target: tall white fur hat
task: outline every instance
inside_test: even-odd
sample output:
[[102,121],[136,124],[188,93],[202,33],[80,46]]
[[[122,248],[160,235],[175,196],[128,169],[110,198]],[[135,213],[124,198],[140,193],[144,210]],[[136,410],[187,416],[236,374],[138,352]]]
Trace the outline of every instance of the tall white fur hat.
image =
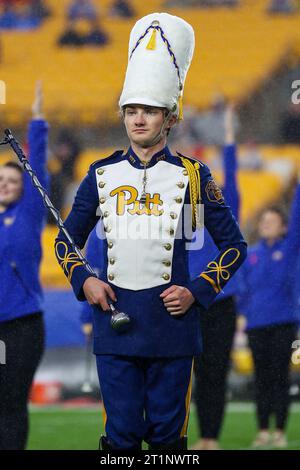
[[137,21],[131,32],[129,42],[128,64],[123,88],[119,103],[120,107],[131,104],[138,104],[161,107],[165,107],[181,119],[182,115],[182,98],[184,83],[193,55],[195,43],[194,30],[187,22],[180,18],[166,13],[154,13],[146,16]]

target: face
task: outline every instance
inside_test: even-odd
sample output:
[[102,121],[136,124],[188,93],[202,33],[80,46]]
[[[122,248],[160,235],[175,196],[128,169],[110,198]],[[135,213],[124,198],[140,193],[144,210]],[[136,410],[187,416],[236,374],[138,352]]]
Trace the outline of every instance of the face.
[[275,240],[282,237],[286,232],[286,226],[283,222],[281,216],[277,212],[271,211],[267,211],[262,214],[259,222],[258,229],[260,237],[266,240]]
[[23,188],[23,179],[21,173],[17,170],[13,168],[7,167],[0,167],[0,205],[7,207],[8,206],[19,199],[21,196]]
[[72,152],[72,150],[70,146],[66,143],[61,143],[57,145],[55,149],[55,154],[57,158],[61,161],[65,162],[69,160],[71,156]]
[[[151,146],[151,144],[160,132],[165,118],[165,109],[156,107],[132,105],[133,106],[126,106],[124,113],[124,122],[129,140],[140,147],[146,147]],[[171,117],[169,125],[171,126],[176,122],[176,117]]]

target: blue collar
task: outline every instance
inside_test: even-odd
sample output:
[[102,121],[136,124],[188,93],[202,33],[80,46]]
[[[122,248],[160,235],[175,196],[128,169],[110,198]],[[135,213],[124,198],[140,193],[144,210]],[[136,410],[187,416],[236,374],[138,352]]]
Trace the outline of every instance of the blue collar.
[[268,244],[265,239],[261,239],[260,241],[260,245],[263,249],[268,250],[270,251],[275,250],[281,247],[282,243],[283,242],[285,237],[281,237],[281,238],[277,240],[271,245]]
[[18,199],[18,200],[12,203],[2,212],[0,212],[0,217],[6,217],[10,215],[18,205],[21,199]]
[[[172,157],[172,155],[168,147],[166,146],[160,151],[153,155],[149,163],[147,164],[147,168],[149,168],[153,166],[160,161],[162,161],[166,160],[171,157]],[[132,166],[138,169],[144,169],[144,165],[136,154],[130,146],[127,152],[124,156],[129,162]]]
[[5,211],[0,213],[0,226],[1,228],[10,225],[9,223],[9,219],[13,220],[15,216],[17,205],[18,207],[19,199],[18,201],[13,203],[9,206],[7,207]]

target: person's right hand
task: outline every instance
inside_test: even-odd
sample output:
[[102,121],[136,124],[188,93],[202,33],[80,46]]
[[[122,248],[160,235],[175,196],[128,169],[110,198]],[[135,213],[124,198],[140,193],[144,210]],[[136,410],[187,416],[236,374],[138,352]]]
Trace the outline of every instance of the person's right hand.
[[35,98],[33,103],[32,108],[33,119],[37,120],[42,119],[44,118],[43,113],[43,96],[42,87],[42,83],[40,80],[36,82],[35,91]]
[[107,294],[112,301],[117,300],[114,292],[110,285],[100,280],[95,277],[90,277],[86,279],[83,285],[83,290],[86,298],[89,304],[96,306],[96,305],[101,306],[102,310],[106,311],[110,310],[107,300]]

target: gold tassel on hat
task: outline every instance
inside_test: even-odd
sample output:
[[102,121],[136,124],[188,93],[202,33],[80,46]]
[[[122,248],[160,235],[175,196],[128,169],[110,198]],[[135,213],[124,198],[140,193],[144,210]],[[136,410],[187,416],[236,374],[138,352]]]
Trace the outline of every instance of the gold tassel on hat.
[[178,120],[183,120],[183,85],[179,76],[179,89],[178,106]]
[[178,118],[179,120],[183,120],[183,96],[181,91],[178,99],[178,110],[179,108],[178,114]]
[[156,48],[156,30],[157,29],[153,28],[152,34],[148,43],[146,47],[147,50],[155,50]]

